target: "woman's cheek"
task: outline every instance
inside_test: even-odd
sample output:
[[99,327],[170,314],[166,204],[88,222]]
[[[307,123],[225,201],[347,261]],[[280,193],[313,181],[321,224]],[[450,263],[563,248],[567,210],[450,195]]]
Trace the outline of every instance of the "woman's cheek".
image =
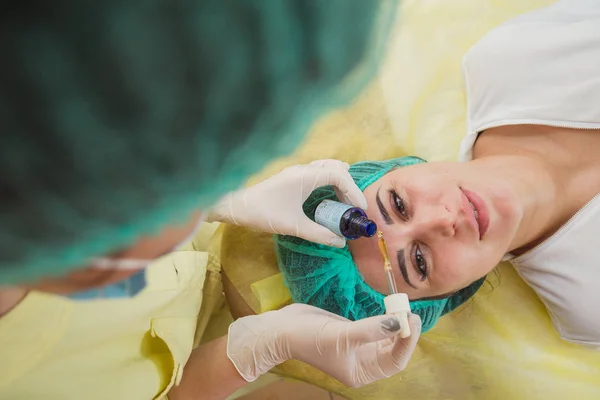
[[462,251],[462,257],[460,257],[459,262],[455,267],[455,271],[454,273],[461,282],[465,286],[475,281],[489,273],[495,266],[501,257],[496,255],[488,248],[475,249],[471,248],[467,248]]
[[440,250],[440,258],[438,259],[442,261],[435,267],[437,278],[443,281],[449,286],[451,290],[455,290],[459,288],[467,278],[471,271],[469,267],[471,257],[465,257],[461,254],[462,252],[454,246],[448,246]]

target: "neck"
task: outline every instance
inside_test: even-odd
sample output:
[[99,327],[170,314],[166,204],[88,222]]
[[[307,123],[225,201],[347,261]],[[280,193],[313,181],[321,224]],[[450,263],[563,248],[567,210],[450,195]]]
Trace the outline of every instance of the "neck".
[[522,207],[522,220],[515,235],[509,251],[517,255],[533,247],[551,235],[559,228],[592,197],[597,194],[600,183],[597,172],[600,167],[598,152],[600,137],[595,131],[531,125],[508,125],[488,130],[477,141],[474,148],[474,163],[480,163],[482,168],[487,168],[490,175],[505,181],[516,195]]
[[22,301],[25,297],[27,293],[27,289],[19,287],[9,287],[5,288],[0,288],[0,317],[4,316]]
[[544,159],[530,154],[519,154],[517,155],[492,155],[479,158],[473,161],[482,170],[487,170],[496,178],[506,183],[520,204],[522,213],[521,220],[508,250],[509,252],[519,255],[538,244],[560,227],[564,212],[560,211],[568,207],[563,197],[559,196],[560,179]]

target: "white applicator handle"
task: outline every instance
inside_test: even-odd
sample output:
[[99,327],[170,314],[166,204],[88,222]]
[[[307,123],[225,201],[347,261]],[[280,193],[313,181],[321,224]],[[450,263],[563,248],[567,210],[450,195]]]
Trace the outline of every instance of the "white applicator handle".
[[401,326],[401,332],[397,335],[401,338],[408,338],[411,334],[408,318],[410,311],[410,305],[409,300],[407,294],[403,293],[397,293],[388,296],[384,298],[384,303],[386,310],[386,314],[393,314],[399,319]]

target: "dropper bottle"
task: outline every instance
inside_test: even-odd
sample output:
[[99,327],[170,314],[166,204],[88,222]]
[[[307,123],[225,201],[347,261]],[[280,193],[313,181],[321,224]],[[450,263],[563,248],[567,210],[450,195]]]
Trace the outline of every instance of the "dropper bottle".
[[392,314],[396,315],[400,322],[401,330],[398,336],[401,338],[408,338],[411,334],[408,318],[410,311],[410,304],[407,294],[398,292],[389,257],[386,244],[381,231],[377,231],[377,236],[379,249],[383,259],[385,272],[390,294],[384,298],[384,303],[386,310],[386,314]]
[[357,239],[361,237],[370,237],[374,236],[377,230],[377,225],[367,217],[366,213],[360,208],[343,203],[331,200],[323,200],[317,207],[315,211],[315,222],[325,227],[338,235],[350,240]]

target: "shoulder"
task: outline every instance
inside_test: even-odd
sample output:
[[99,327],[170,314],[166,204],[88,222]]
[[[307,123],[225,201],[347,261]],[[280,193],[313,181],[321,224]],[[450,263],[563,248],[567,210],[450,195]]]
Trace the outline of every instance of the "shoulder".
[[536,293],[546,307],[556,329],[562,338],[568,341],[593,347],[600,347],[600,312],[598,308],[600,301],[600,249],[597,242],[600,235],[600,194],[593,199],[551,237],[530,251],[510,261],[523,279]]
[[511,124],[529,124],[584,127],[600,122],[600,109],[591,105],[600,103],[600,81],[597,77],[600,64],[600,7],[585,9],[586,1],[559,2],[555,5],[526,14],[509,21],[490,32],[469,50],[462,61],[468,104],[468,133],[475,133],[493,127]]

